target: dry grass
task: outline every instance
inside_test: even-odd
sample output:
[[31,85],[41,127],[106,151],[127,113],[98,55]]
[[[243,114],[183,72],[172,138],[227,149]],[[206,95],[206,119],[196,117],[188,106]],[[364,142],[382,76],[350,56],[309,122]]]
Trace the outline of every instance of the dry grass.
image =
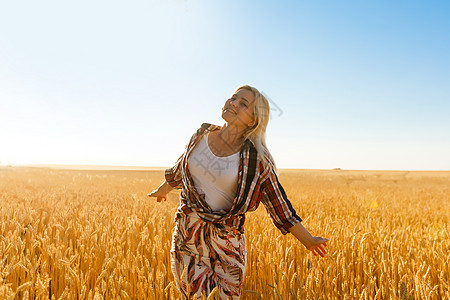
[[[281,170],[280,180],[307,228],[314,234],[331,238],[328,258],[317,259],[309,253],[291,236],[282,236],[270,222],[263,207],[247,216],[246,231],[249,258],[243,299],[396,299],[449,299],[449,236],[450,172],[398,172]],[[145,195],[161,183],[163,171],[54,170],[42,168],[1,168],[0,173],[0,299],[72,299],[133,298],[164,299],[175,298],[177,294],[173,284],[169,261],[169,252],[178,193],[172,191],[169,202],[157,203]]]

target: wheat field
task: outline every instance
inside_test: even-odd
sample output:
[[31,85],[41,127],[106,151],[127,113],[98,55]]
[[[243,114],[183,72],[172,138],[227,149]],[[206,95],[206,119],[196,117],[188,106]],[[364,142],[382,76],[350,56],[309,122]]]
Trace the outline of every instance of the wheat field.
[[[449,284],[449,252],[450,172],[313,170],[280,170],[280,181],[305,225],[313,234],[330,238],[327,258],[315,258],[292,235],[283,236],[271,223],[262,204],[256,212],[247,214],[246,229],[248,260],[243,299],[450,299]],[[168,202],[160,203],[145,196],[163,181],[163,170],[75,170],[25,167],[2,167],[0,171],[0,299],[179,299],[170,269],[169,254],[174,214],[178,201],[178,191],[171,191]]]

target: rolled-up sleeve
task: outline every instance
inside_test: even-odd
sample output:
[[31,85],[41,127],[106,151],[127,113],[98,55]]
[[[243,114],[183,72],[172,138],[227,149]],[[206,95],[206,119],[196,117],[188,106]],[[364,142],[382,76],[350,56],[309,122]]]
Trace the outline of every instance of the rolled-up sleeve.
[[177,160],[174,166],[170,168],[165,170],[165,178],[168,184],[174,188],[177,189],[181,189],[183,188],[182,177],[182,170],[183,158],[186,153],[199,133],[198,129],[197,132],[192,135],[189,141],[186,145],[185,147],[185,151]]
[[171,186],[176,189],[180,189],[183,187],[182,182],[181,169],[182,159],[184,154],[179,157],[174,166],[165,170],[165,178],[167,183]]
[[262,189],[263,188],[261,201],[265,207],[273,223],[284,235],[289,233],[289,229],[297,223],[303,221],[297,214],[290,201],[287,197],[285,192],[281,184],[279,183],[278,178],[274,171],[272,170],[269,176],[262,185]]

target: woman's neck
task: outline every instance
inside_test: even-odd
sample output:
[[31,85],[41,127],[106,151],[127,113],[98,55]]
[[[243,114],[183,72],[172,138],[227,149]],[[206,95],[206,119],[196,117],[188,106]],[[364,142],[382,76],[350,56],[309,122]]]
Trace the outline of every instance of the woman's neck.
[[227,124],[226,124],[219,130],[218,135],[224,142],[234,146],[241,145],[244,141],[244,137],[245,129]]

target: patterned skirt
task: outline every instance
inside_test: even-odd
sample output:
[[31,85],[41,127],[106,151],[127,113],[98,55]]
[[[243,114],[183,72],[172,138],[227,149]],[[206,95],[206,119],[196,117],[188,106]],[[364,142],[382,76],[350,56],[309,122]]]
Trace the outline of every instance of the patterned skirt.
[[213,289],[217,286],[219,299],[239,299],[242,292],[247,260],[246,242],[245,235],[237,230],[220,224],[219,226],[203,221],[195,212],[188,215],[182,214],[177,218],[172,241],[171,256],[171,267],[176,284],[185,297],[189,299],[200,299],[203,292],[207,297]]

